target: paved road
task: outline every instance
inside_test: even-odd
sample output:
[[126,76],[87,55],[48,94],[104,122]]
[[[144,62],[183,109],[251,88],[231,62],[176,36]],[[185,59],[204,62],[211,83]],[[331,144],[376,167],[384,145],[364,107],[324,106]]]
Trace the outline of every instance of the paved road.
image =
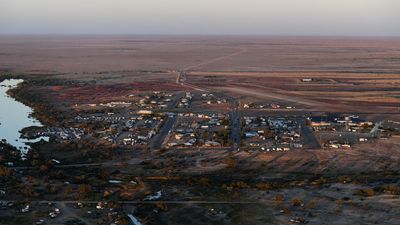
[[241,128],[241,113],[239,109],[239,103],[236,101],[234,101],[233,106],[233,108],[230,114],[231,118],[231,140],[232,140],[234,144],[233,148],[236,149],[240,146],[241,136],[240,138]]
[[175,94],[175,96],[169,105],[170,107],[168,108],[176,108],[176,107],[178,104],[180,100],[184,95],[184,93],[183,92],[179,92]]
[[55,203],[57,208],[59,208],[61,212],[61,216],[60,216],[56,219],[59,221],[63,221],[64,218],[74,218],[79,220],[83,223],[87,225],[93,224],[89,222],[89,221],[82,217],[70,210],[70,209],[67,205],[66,207],[66,202],[60,201]]
[[[157,134],[150,142],[150,148],[153,149],[159,149],[161,148],[166,137],[169,134],[173,127],[177,119],[177,117],[175,116],[171,117],[169,116],[163,126]],[[171,109],[175,109],[180,100],[184,95],[184,93],[182,92],[180,92],[176,94],[174,98],[170,104]]]
[[375,124],[373,128],[372,130],[371,128],[370,134],[375,135],[377,135],[377,133],[379,129],[379,128],[383,123],[385,121],[381,121],[376,123]]
[[184,81],[186,81],[186,72],[184,71],[180,71],[178,74],[176,81],[176,83],[181,85],[184,86],[188,87],[195,90],[203,92],[209,92],[209,91],[203,88],[201,88],[197,86],[190,84]]
[[301,127],[301,138],[302,142],[306,148],[313,149],[319,149],[321,148],[320,144],[315,136],[315,135],[312,129],[308,126],[306,124],[304,119],[299,119],[299,120]]
[[166,121],[163,126],[158,133],[150,142],[150,148],[153,149],[160,149],[166,137],[169,133],[173,127],[177,119],[177,116],[171,116],[173,117],[168,117]]

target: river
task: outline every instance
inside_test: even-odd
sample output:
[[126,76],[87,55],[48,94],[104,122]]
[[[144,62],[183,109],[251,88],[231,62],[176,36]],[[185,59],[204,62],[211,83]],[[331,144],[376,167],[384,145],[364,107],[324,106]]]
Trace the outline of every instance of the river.
[[33,143],[38,141],[41,139],[48,141],[48,137],[44,137],[32,140],[21,138],[21,134],[20,131],[24,128],[32,126],[43,126],[39,121],[31,117],[32,109],[11,97],[7,93],[8,90],[17,87],[17,85],[24,81],[20,79],[8,79],[0,82],[0,140],[5,139],[7,143],[12,145],[21,150],[24,155],[28,151],[30,147],[27,143]]

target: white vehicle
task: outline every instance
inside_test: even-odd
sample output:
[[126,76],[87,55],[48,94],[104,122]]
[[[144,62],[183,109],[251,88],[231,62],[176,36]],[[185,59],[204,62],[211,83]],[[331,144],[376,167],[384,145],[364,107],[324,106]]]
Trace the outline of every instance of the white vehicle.
[[24,213],[29,212],[30,208],[30,205],[26,205],[25,207],[21,209],[21,212]]
[[157,192],[153,195],[148,196],[145,198],[143,199],[146,201],[158,200],[159,199],[162,197],[162,191],[159,191]]
[[54,212],[50,212],[49,215],[51,219],[52,217],[52,219],[57,217],[58,215]]
[[83,203],[79,202],[78,202],[76,206],[78,207],[76,208],[83,208],[84,207]]
[[44,224],[45,220],[43,219],[41,219],[34,224],[39,225]]

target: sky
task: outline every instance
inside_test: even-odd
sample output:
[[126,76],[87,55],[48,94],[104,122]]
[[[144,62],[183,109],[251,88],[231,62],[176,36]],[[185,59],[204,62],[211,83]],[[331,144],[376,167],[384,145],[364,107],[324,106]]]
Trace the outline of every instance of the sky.
[[225,35],[276,35],[361,36],[400,36],[400,0],[0,0],[0,34],[152,34]]

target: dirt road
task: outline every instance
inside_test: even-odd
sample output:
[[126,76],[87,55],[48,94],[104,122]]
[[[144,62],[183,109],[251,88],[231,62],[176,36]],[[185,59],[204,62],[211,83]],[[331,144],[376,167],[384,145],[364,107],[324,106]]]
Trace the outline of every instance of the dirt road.
[[223,56],[215,58],[202,62],[198,64],[194,65],[184,68],[184,70],[192,70],[196,68],[197,68],[220,61],[236,56],[240,55],[248,51],[247,48],[240,48],[239,50],[232,53],[228,55]]
[[[267,92],[267,90],[263,91],[256,90],[240,87],[218,87],[221,89],[236,93],[255,96],[263,98],[270,98],[287,101],[295,103],[299,103],[305,105],[312,106],[316,106],[321,104],[323,104],[317,101],[309,100],[293,96],[280,94],[276,93]],[[271,90],[274,91],[276,90]]]

